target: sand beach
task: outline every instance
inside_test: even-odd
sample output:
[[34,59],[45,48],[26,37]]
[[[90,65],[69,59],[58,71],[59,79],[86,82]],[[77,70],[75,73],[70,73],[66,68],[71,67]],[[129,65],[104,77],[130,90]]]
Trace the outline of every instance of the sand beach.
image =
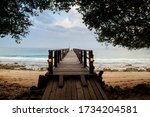
[[[147,91],[150,87],[150,72],[146,71],[141,72],[135,71],[129,71],[125,72],[121,71],[104,71],[103,77],[103,81],[105,82],[104,90],[106,90],[107,95],[109,95],[110,99],[150,99],[150,92],[148,91]],[[32,99],[30,98],[29,98],[30,88],[34,86],[35,87],[37,86],[39,75],[43,75],[48,71],[44,70],[38,70],[26,69],[22,69],[22,66],[17,66],[17,68],[12,66],[10,68],[10,65],[7,69],[4,67],[0,68],[0,91],[1,89],[0,95],[0,99]],[[147,90],[142,91],[142,94],[138,93],[138,96],[136,95],[135,96],[133,91],[132,93],[132,88],[133,89],[139,85],[141,85],[142,83],[142,87],[146,85]],[[126,95],[125,91],[131,91],[130,93],[131,94]],[[37,97],[39,98],[32,98],[35,99],[40,99],[40,96]],[[137,92],[135,92],[135,94],[137,94]]]

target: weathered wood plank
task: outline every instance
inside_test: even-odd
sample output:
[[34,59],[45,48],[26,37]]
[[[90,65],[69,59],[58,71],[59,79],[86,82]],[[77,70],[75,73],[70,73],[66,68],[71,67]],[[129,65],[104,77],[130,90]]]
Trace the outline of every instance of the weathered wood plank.
[[63,80],[63,75],[59,75],[59,84],[58,85],[61,89],[63,87],[64,79]]
[[103,98],[100,91],[98,89],[94,81],[95,80],[97,79],[91,79],[89,80],[92,87],[97,98],[98,99],[103,99]]
[[67,100],[71,100],[71,88],[72,90],[71,82],[72,80],[71,79],[67,79],[66,84],[66,94],[65,92],[66,98]]
[[76,83],[76,79],[73,79],[72,82],[72,93],[71,91],[72,95],[72,99],[74,100],[77,100],[77,92]]
[[61,98],[62,92],[62,88],[57,87],[55,97],[56,100],[60,100]]
[[88,73],[86,72],[56,72],[58,73],[54,73],[54,75],[88,75]]
[[103,98],[103,99],[107,100],[108,98],[104,91],[96,79],[95,82],[95,83],[99,90]]
[[90,94],[88,88],[89,87],[83,87],[83,91],[85,99],[86,100],[90,100],[91,99]]
[[91,85],[89,80],[87,80],[89,93],[92,100],[96,100],[97,98]]
[[82,88],[81,83],[78,79],[76,82],[77,92],[77,96],[78,100],[84,100],[84,94]]
[[85,79],[85,75],[80,75],[81,82],[84,87],[87,86],[87,83]]
[[50,92],[51,94],[53,84],[53,80],[50,80],[48,83],[42,98],[42,100],[48,100],[49,98]]
[[51,100],[55,99],[55,96],[58,84],[57,80],[54,80],[53,83],[52,89],[50,95],[49,96],[50,101]]
[[65,94],[66,92],[66,82],[64,80],[63,88],[60,89],[62,89],[60,97],[61,100],[66,100]]

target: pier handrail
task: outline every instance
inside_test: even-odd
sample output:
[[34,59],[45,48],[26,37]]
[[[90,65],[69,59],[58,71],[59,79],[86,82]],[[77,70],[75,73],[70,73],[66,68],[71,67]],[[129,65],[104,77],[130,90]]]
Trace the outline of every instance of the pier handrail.
[[[93,51],[91,50],[80,49],[74,48],[73,50],[76,54],[81,64],[83,64],[84,67],[87,67],[89,68],[89,71],[92,75],[94,72],[94,67],[93,62],[94,64],[94,58]],[[89,63],[89,66],[88,66],[87,61],[88,59]]]
[[48,59],[48,70],[49,74],[53,74],[53,68],[58,66],[58,62],[59,64],[60,62],[66,55],[69,51],[69,48],[65,48],[67,49],[54,49],[47,51],[49,52]]

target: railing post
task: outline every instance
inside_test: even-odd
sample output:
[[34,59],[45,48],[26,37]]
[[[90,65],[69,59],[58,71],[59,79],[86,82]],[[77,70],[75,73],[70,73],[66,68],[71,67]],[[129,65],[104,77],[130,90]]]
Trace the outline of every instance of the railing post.
[[61,57],[61,50],[58,50],[57,55],[58,53],[58,63],[60,63]]
[[80,62],[82,65],[83,60],[82,62],[82,50],[80,50]]
[[87,53],[85,49],[84,52],[84,67],[87,67]]
[[58,51],[56,49],[54,52],[54,66],[57,67],[58,59]]
[[51,50],[49,50],[48,63],[49,66],[48,69],[49,74],[53,74],[53,51]]
[[89,71],[92,75],[94,72],[94,67],[93,62],[94,64],[94,58],[93,51],[91,49],[89,52]]
[[64,50],[62,50],[62,60],[64,57]]
[[60,62],[62,59],[62,50],[60,50]]

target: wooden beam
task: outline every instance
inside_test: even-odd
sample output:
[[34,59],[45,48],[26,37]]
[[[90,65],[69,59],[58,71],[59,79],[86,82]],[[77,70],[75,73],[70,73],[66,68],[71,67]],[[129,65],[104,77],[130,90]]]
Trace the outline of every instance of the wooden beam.
[[97,86],[104,100],[108,100],[108,98],[104,91],[100,85],[96,80],[95,83]]

